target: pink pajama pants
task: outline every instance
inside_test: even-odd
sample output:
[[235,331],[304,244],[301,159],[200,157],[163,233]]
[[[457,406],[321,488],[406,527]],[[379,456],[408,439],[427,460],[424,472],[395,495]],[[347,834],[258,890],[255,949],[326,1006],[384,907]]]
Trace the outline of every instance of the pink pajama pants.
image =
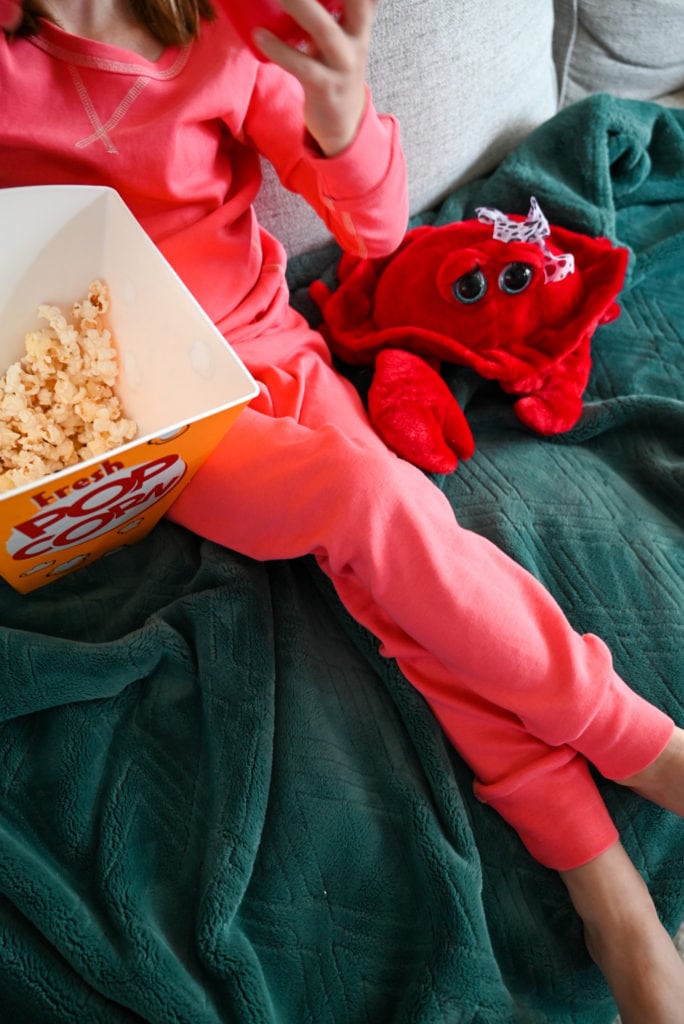
[[390,453],[374,432],[354,388],[331,368],[326,343],[290,310],[283,328],[234,345],[262,389],[172,508],[170,519],[220,544],[259,560],[291,558],[313,553],[349,612],[380,640],[382,654],[395,658],[406,677],[423,695],[451,742],[475,773],[475,793],[513,826],[533,856],[549,867],[565,871],[593,859],[616,841],[617,832],[587,767],[590,760],[606,778],[622,779],[646,767],[662,752],[673,732],[672,720],[633,692],[615,673],[608,650],[596,636],[576,634],[551,596],[534,578],[485,539],[460,527],[446,498],[421,471]]

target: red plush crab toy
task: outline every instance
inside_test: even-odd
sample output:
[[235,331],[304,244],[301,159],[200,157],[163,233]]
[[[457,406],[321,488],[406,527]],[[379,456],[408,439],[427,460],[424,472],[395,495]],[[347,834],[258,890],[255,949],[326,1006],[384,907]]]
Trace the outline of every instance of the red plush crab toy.
[[474,452],[474,442],[466,418],[439,372],[441,361],[467,366],[518,397],[514,408],[520,421],[545,436],[569,430],[578,420],[591,366],[590,343],[597,326],[620,315],[615,299],[622,286],[629,253],[603,237],[593,238],[558,227],[551,228],[533,197],[527,217],[508,216],[492,208],[478,207],[476,219],[440,226],[422,226],[409,231],[399,249],[391,257],[370,260],[343,255],[338,268],[339,287],[333,292],[320,280],[310,290],[323,315],[323,332],[333,352],[350,365],[375,365],[368,399],[369,415],[376,430],[394,452],[429,472],[449,472]]

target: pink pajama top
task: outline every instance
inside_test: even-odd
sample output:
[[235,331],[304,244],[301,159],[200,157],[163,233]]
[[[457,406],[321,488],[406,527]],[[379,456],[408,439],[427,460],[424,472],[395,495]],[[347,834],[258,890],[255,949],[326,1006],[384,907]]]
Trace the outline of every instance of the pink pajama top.
[[262,181],[259,153],[272,162],[284,185],[306,197],[344,248],[358,254],[378,255],[392,252],[404,234],[407,217],[406,170],[395,119],[377,114],[370,99],[357,136],[344,152],[332,158],[323,158],[307,138],[303,123],[303,94],[298,82],[273,64],[259,62],[239,40],[221,11],[213,22],[203,22],[200,38],[188,45],[168,47],[156,63],[110,45],[73,36],[42,20],[40,35],[9,41],[0,32],[0,187],[51,184],[107,185],[115,188],[223,333],[236,331],[275,312],[287,299],[284,286],[285,253],[281,246],[258,226],[251,205]]

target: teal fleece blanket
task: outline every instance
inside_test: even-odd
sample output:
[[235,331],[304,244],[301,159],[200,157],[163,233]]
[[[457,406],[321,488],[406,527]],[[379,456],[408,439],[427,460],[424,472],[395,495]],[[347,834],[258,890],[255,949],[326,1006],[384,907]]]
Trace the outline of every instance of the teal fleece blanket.
[[[422,700],[343,610],[311,560],[257,565],[164,522],[145,540],[25,597],[0,584],[0,1003],[3,1021],[23,1024],[610,1024],[616,1013],[605,985],[584,950],[580,928],[557,876],[531,860],[507,825],[472,797],[470,771],[450,750]],[[618,666],[634,687],[684,722],[682,510],[684,271],[684,113],[600,96],[569,108],[540,128],[490,176],[455,192],[426,220],[461,220],[482,203],[524,213],[533,193],[552,222],[609,236],[632,250],[620,319],[598,330],[585,413],[572,433],[547,441],[524,430],[501,391],[452,368],[447,372],[474,429],[478,452],[453,476],[438,479],[463,524],[489,536],[545,581],[579,630],[597,631],[611,644]],[[623,840],[649,883],[667,927],[674,931],[684,915],[684,822],[600,780]],[[311,314],[303,287],[314,276],[334,274],[336,252],[327,249],[300,261],[290,269],[294,303]]]

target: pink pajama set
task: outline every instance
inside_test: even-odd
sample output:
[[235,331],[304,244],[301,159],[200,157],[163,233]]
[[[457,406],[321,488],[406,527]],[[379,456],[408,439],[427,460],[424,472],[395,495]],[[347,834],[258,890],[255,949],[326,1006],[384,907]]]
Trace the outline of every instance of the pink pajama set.
[[578,636],[545,588],[485,539],[460,527],[446,498],[419,470],[390,453],[372,430],[356,391],[332,369],[326,344],[288,305],[283,248],[257,225],[251,205],[260,183],[259,152],[272,161],[285,185],[306,196],[345,248],[360,255],[381,256],[395,249],[405,231],[407,212],[405,169],[395,120],[377,115],[370,100],[357,137],[345,152],[327,160],[319,155],[303,129],[301,88],[278,68],[259,62],[241,46],[220,14],[189,47],[168,47],[156,63],[99,42],[82,40],[43,22],[38,36],[9,43],[0,37],[0,187],[64,183],[109,185],[116,188],[260,383],[260,392],[175,504],[168,517],[223,545],[257,559],[282,559],[313,553],[351,615],[372,632],[429,704],[451,742],[474,770],[476,794],[512,824],[534,857],[561,871],[591,860],[616,841],[617,833],[588,769],[588,759],[608,778],[621,779],[647,767],[662,751],[674,730],[671,719],[635,694],[615,673],[608,650],[596,636]]

